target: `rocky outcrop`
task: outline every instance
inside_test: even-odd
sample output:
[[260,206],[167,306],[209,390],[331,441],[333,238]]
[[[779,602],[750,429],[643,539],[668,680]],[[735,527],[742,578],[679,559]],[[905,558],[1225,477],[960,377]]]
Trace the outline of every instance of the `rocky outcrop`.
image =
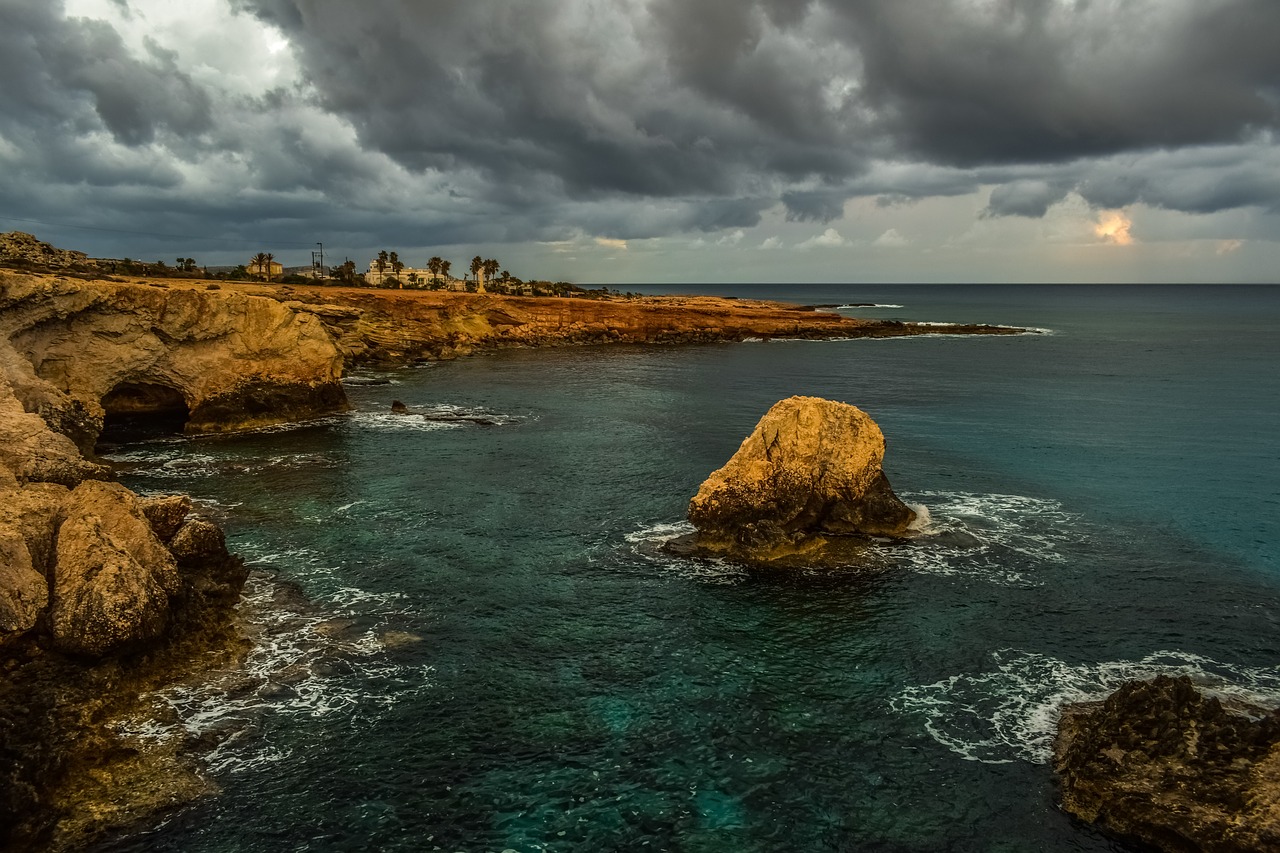
[[1215,853],[1280,850],[1280,712],[1227,705],[1215,697],[1203,696],[1187,677],[1160,676],[1151,681],[1128,682],[1103,702],[1069,707],[1062,714],[1055,749],[1055,766],[1060,776],[1062,805],[1067,811],[1118,836],[1169,851],[1207,851]]
[[[122,745],[112,721],[133,708],[141,692],[164,685],[239,652],[241,647],[231,617],[246,575],[243,563],[228,553],[220,530],[209,521],[190,517],[191,501],[181,495],[141,499],[121,485],[101,481],[107,470],[82,458],[74,442],[54,428],[77,422],[72,397],[36,375],[31,365],[0,338],[0,850],[75,850],[102,832],[208,787],[173,755],[161,759]],[[160,797],[155,794],[157,774],[165,775]]]
[[0,340],[7,340],[29,370],[13,364],[8,372],[19,379],[13,390],[28,412],[38,413],[52,428],[71,437],[81,449],[90,449],[107,416],[167,418],[185,432],[213,432],[289,422],[348,407],[340,381],[343,359],[323,323],[314,314],[294,312],[277,301],[236,291],[102,282],[0,273]]
[[73,269],[83,269],[93,265],[85,253],[60,249],[39,240],[32,235],[24,232],[15,231],[0,235],[0,264],[50,270]]
[[837,536],[905,536],[916,514],[894,495],[881,467],[885,448],[883,433],[870,417],[852,405],[811,397],[792,397],[773,405],[725,466],[709,475],[689,504],[689,519],[697,529],[697,549],[755,561],[767,561],[809,552],[816,555]]

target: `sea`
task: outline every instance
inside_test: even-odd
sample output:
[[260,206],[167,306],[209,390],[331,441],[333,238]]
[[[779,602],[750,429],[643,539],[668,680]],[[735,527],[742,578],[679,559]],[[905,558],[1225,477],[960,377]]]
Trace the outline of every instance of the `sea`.
[[[1126,851],[1058,808],[1050,753],[1062,705],[1101,698],[1129,679],[1185,673],[1211,692],[1275,708],[1280,697],[1280,286],[762,285],[633,288],[648,293],[705,293],[826,305],[851,316],[1014,325],[1037,330],[1027,335],[519,349],[389,370],[356,370],[346,380],[352,413],[235,436],[160,438],[118,447],[109,456],[123,483],[144,493],[189,492],[253,569],[241,611],[255,645],[241,668],[152,695],[154,711],[120,727],[139,742],[180,738],[193,745],[219,792],[96,848],[102,851],[857,851]],[[859,405],[887,435],[886,471],[895,490],[922,513],[923,536],[875,545],[862,564],[827,571],[752,572],[726,562],[668,556],[661,544],[688,531],[686,505],[704,478],[725,462],[772,403],[792,395],[816,395]]]

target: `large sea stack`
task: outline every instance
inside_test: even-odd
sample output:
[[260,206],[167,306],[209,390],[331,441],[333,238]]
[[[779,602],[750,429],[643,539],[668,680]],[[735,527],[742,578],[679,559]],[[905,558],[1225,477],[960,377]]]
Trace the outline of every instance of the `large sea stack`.
[[817,560],[836,537],[905,536],[916,514],[894,494],[881,468],[886,445],[878,424],[856,406],[820,398],[796,396],[778,402],[764,416],[726,465],[710,475],[690,502],[689,519],[697,529],[696,550],[761,563],[811,553]]
[[1247,851],[1280,851],[1280,712],[1228,707],[1214,697],[1203,696],[1186,677],[1159,676],[1152,681],[1128,682],[1103,702],[1068,707],[1062,715],[1055,750],[1055,765],[1060,777],[1063,809],[1116,835],[1167,851],[1208,851],[1212,853],[1243,853]]

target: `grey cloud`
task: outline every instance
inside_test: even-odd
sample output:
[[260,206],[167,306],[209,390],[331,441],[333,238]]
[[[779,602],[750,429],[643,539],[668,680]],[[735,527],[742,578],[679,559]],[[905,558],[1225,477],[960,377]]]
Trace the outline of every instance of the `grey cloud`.
[[985,214],[993,216],[1018,216],[1034,218],[1043,217],[1050,206],[1062,200],[1072,188],[1070,183],[1039,180],[1021,180],[999,186],[992,191]]
[[1249,132],[1280,123],[1277,95],[1280,90],[1280,7],[1270,0],[1137,0],[1122,4],[1052,0],[963,3],[950,0],[828,0],[844,22],[843,33],[865,60],[864,96],[890,138],[920,158],[959,165],[1062,161],[1123,151],[1238,141]]
[[911,0],[523,0],[225,1],[285,32],[303,72],[301,85],[246,98],[203,87],[162,44],[135,55],[107,24],[66,19],[58,0],[0,0],[0,153],[15,148],[21,174],[0,175],[0,206],[45,196],[74,207],[85,187],[114,189],[91,197],[151,223],[135,199],[161,199],[192,227],[236,235],[263,230],[303,242],[317,231],[436,243],[565,239],[583,232],[627,239],[751,227],[772,207],[793,220],[824,223],[839,218],[848,198],[873,197],[891,205],[994,186],[986,215],[1038,216],[1073,189],[1099,208],[1142,203],[1189,212],[1280,206],[1280,167],[1272,137],[1280,121],[1280,5],[1273,0]]
[[833,191],[797,191],[784,193],[782,199],[786,212],[786,218],[790,221],[826,223],[840,218],[843,214],[843,204],[849,196],[849,192]]

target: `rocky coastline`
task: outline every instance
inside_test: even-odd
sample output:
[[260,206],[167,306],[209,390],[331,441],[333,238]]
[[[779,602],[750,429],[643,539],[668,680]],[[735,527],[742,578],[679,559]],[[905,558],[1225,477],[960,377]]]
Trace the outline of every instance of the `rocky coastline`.
[[142,497],[115,483],[93,452],[104,435],[137,422],[158,422],[172,432],[206,433],[257,428],[349,409],[340,379],[350,366],[448,358],[511,346],[708,343],[761,338],[834,338],[938,333],[1015,334],[1022,330],[980,326],[944,327],[861,320],[786,305],[711,298],[619,299],[533,298],[318,287],[222,286],[190,281],[126,281],[0,270],[0,704],[0,850],[70,850],[211,791],[179,744],[147,750],[124,739],[114,724],[140,707],[142,694],[236,661],[248,645],[236,622],[236,607],[246,575],[243,562],[227,552],[221,531],[180,496]]

